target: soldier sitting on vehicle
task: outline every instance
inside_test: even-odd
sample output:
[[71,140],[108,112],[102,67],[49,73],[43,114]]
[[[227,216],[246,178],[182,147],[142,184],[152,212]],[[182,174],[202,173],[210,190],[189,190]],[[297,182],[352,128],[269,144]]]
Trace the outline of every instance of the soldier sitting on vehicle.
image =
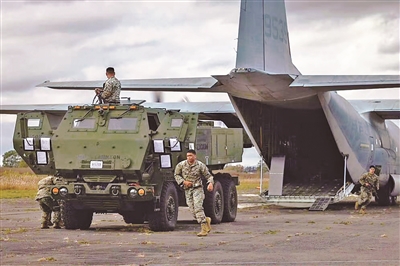
[[98,97],[100,101],[100,103],[119,103],[120,101],[120,96],[121,84],[119,80],[115,77],[115,72],[113,67],[108,67],[106,70],[106,75],[108,79],[104,82],[102,90],[101,88],[97,88],[96,87],[95,92]]
[[[60,212],[60,207],[57,202],[52,198],[49,185],[54,185],[57,179],[57,178],[53,176],[49,176],[42,179],[38,183],[38,191],[35,200],[39,202],[40,207],[43,212],[42,216],[41,225],[41,229],[47,229],[53,224],[55,229],[61,229]],[[53,223],[51,221],[51,212],[54,212]]]
[[365,214],[366,212],[366,207],[371,201],[373,195],[378,189],[379,191],[379,181],[378,177],[375,173],[375,166],[371,165],[368,173],[363,174],[359,180],[359,182],[361,185],[361,190],[360,195],[358,200],[355,204],[355,210],[357,210],[361,208],[359,212],[361,214]]

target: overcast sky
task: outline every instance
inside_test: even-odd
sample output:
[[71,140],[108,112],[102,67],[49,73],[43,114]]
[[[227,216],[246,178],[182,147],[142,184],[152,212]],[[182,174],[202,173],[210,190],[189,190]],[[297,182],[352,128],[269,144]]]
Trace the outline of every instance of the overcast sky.
[[[118,79],[209,76],[216,74],[228,74],[235,64],[240,1],[1,1],[1,104],[59,103],[92,102],[93,92],[61,91],[34,87],[46,80],[56,81],[79,80],[105,80],[105,68],[114,65]],[[291,50],[293,61],[302,74],[399,74],[399,29],[400,5],[398,0],[361,1],[339,0],[292,1],[286,1]],[[11,149],[15,116],[1,115],[1,155]],[[348,99],[363,98],[400,98],[399,89],[340,93]],[[187,94],[190,101],[229,100],[226,95]],[[128,96],[149,101],[153,99],[151,93],[131,92],[122,92],[121,96]],[[163,97],[167,101],[181,100],[182,95],[172,93]],[[254,153],[249,160],[248,164],[252,164]]]

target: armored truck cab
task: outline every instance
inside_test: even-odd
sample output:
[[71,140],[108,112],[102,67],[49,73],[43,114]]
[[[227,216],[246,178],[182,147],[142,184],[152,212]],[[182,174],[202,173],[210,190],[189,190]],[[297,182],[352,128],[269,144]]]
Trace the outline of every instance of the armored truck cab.
[[148,221],[151,229],[155,231],[174,230],[178,215],[178,206],[186,205],[183,191],[177,185],[174,178],[174,171],[176,164],[185,159],[188,149],[196,149],[198,154],[197,158],[205,163],[213,172],[215,183],[213,192],[207,192],[204,204],[206,215],[212,218],[213,223],[235,220],[237,208],[237,192],[238,178],[225,173],[217,173],[227,163],[242,161],[243,143],[242,129],[228,128],[215,128],[210,121],[199,121],[199,113],[185,113],[174,110],[168,110],[157,108],[147,108],[139,104],[106,105],[93,105],[71,106],[62,118],[52,119],[53,124],[49,123],[51,115],[44,112],[31,112],[19,115],[14,136],[14,144],[17,151],[34,171],[41,174],[52,174],[58,176],[60,181],[50,188],[54,198],[60,201],[64,224],[67,229],[88,229],[91,224],[93,213],[121,213],[126,223],[141,223]]

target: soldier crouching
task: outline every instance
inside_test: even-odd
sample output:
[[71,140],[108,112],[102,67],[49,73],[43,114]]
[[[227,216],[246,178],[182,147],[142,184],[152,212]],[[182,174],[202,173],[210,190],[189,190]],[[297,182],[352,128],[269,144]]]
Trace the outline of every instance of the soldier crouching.
[[[39,202],[39,205],[43,213],[41,221],[41,229],[47,229],[54,224],[54,228],[59,229],[61,228],[60,223],[60,207],[57,202],[51,197],[50,186],[55,184],[57,178],[53,176],[49,176],[42,179],[38,182],[38,191],[35,200]],[[54,211],[53,222],[52,224],[51,220],[51,215]]]

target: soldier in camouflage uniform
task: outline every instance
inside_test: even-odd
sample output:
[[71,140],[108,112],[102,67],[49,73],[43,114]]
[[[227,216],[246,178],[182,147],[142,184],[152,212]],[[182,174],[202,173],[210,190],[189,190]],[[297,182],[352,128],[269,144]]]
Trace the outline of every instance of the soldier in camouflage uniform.
[[119,103],[120,101],[120,96],[121,84],[119,80],[115,77],[115,72],[113,67],[108,67],[106,70],[106,75],[108,79],[106,81],[103,86],[103,89],[97,88],[95,90],[96,95],[97,95],[102,99],[103,103]]
[[207,188],[208,192],[213,190],[213,177],[210,173],[206,165],[200,161],[196,160],[196,152],[193,150],[189,150],[187,153],[187,160],[183,161],[176,165],[175,172],[175,179],[179,185],[183,188],[185,192],[186,202],[191,212],[194,216],[197,222],[201,224],[201,232],[198,233],[197,236],[207,236],[211,229],[211,218],[205,216],[203,205],[203,201],[205,197],[202,180],[202,176],[206,178],[208,183]]
[[50,220],[51,220],[51,214],[54,210],[54,215],[53,220],[54,228],[60,229],[60,208],[57,202],[51,197],[50,186],[55,184],[57,178],[53,176],[49,176],[42,179],[38,182],[38,191],[35,200],[39,202],[40,207],[43,212],[42,216],[41,225],[41,229],[47,229],[52,224]]
[[359,214],[365,214],[366,212],[366,207],[371,201],[373,195],[373,191],[374,189],[379,190],[379,181],[378,177],[375,173],[375,166],[371,165],[368,173],[363,174],[359,180],[359,182],[361,185],[361,190],[360,195],[358,200],[355,204],[355,210],[357,210],[361,207]]

